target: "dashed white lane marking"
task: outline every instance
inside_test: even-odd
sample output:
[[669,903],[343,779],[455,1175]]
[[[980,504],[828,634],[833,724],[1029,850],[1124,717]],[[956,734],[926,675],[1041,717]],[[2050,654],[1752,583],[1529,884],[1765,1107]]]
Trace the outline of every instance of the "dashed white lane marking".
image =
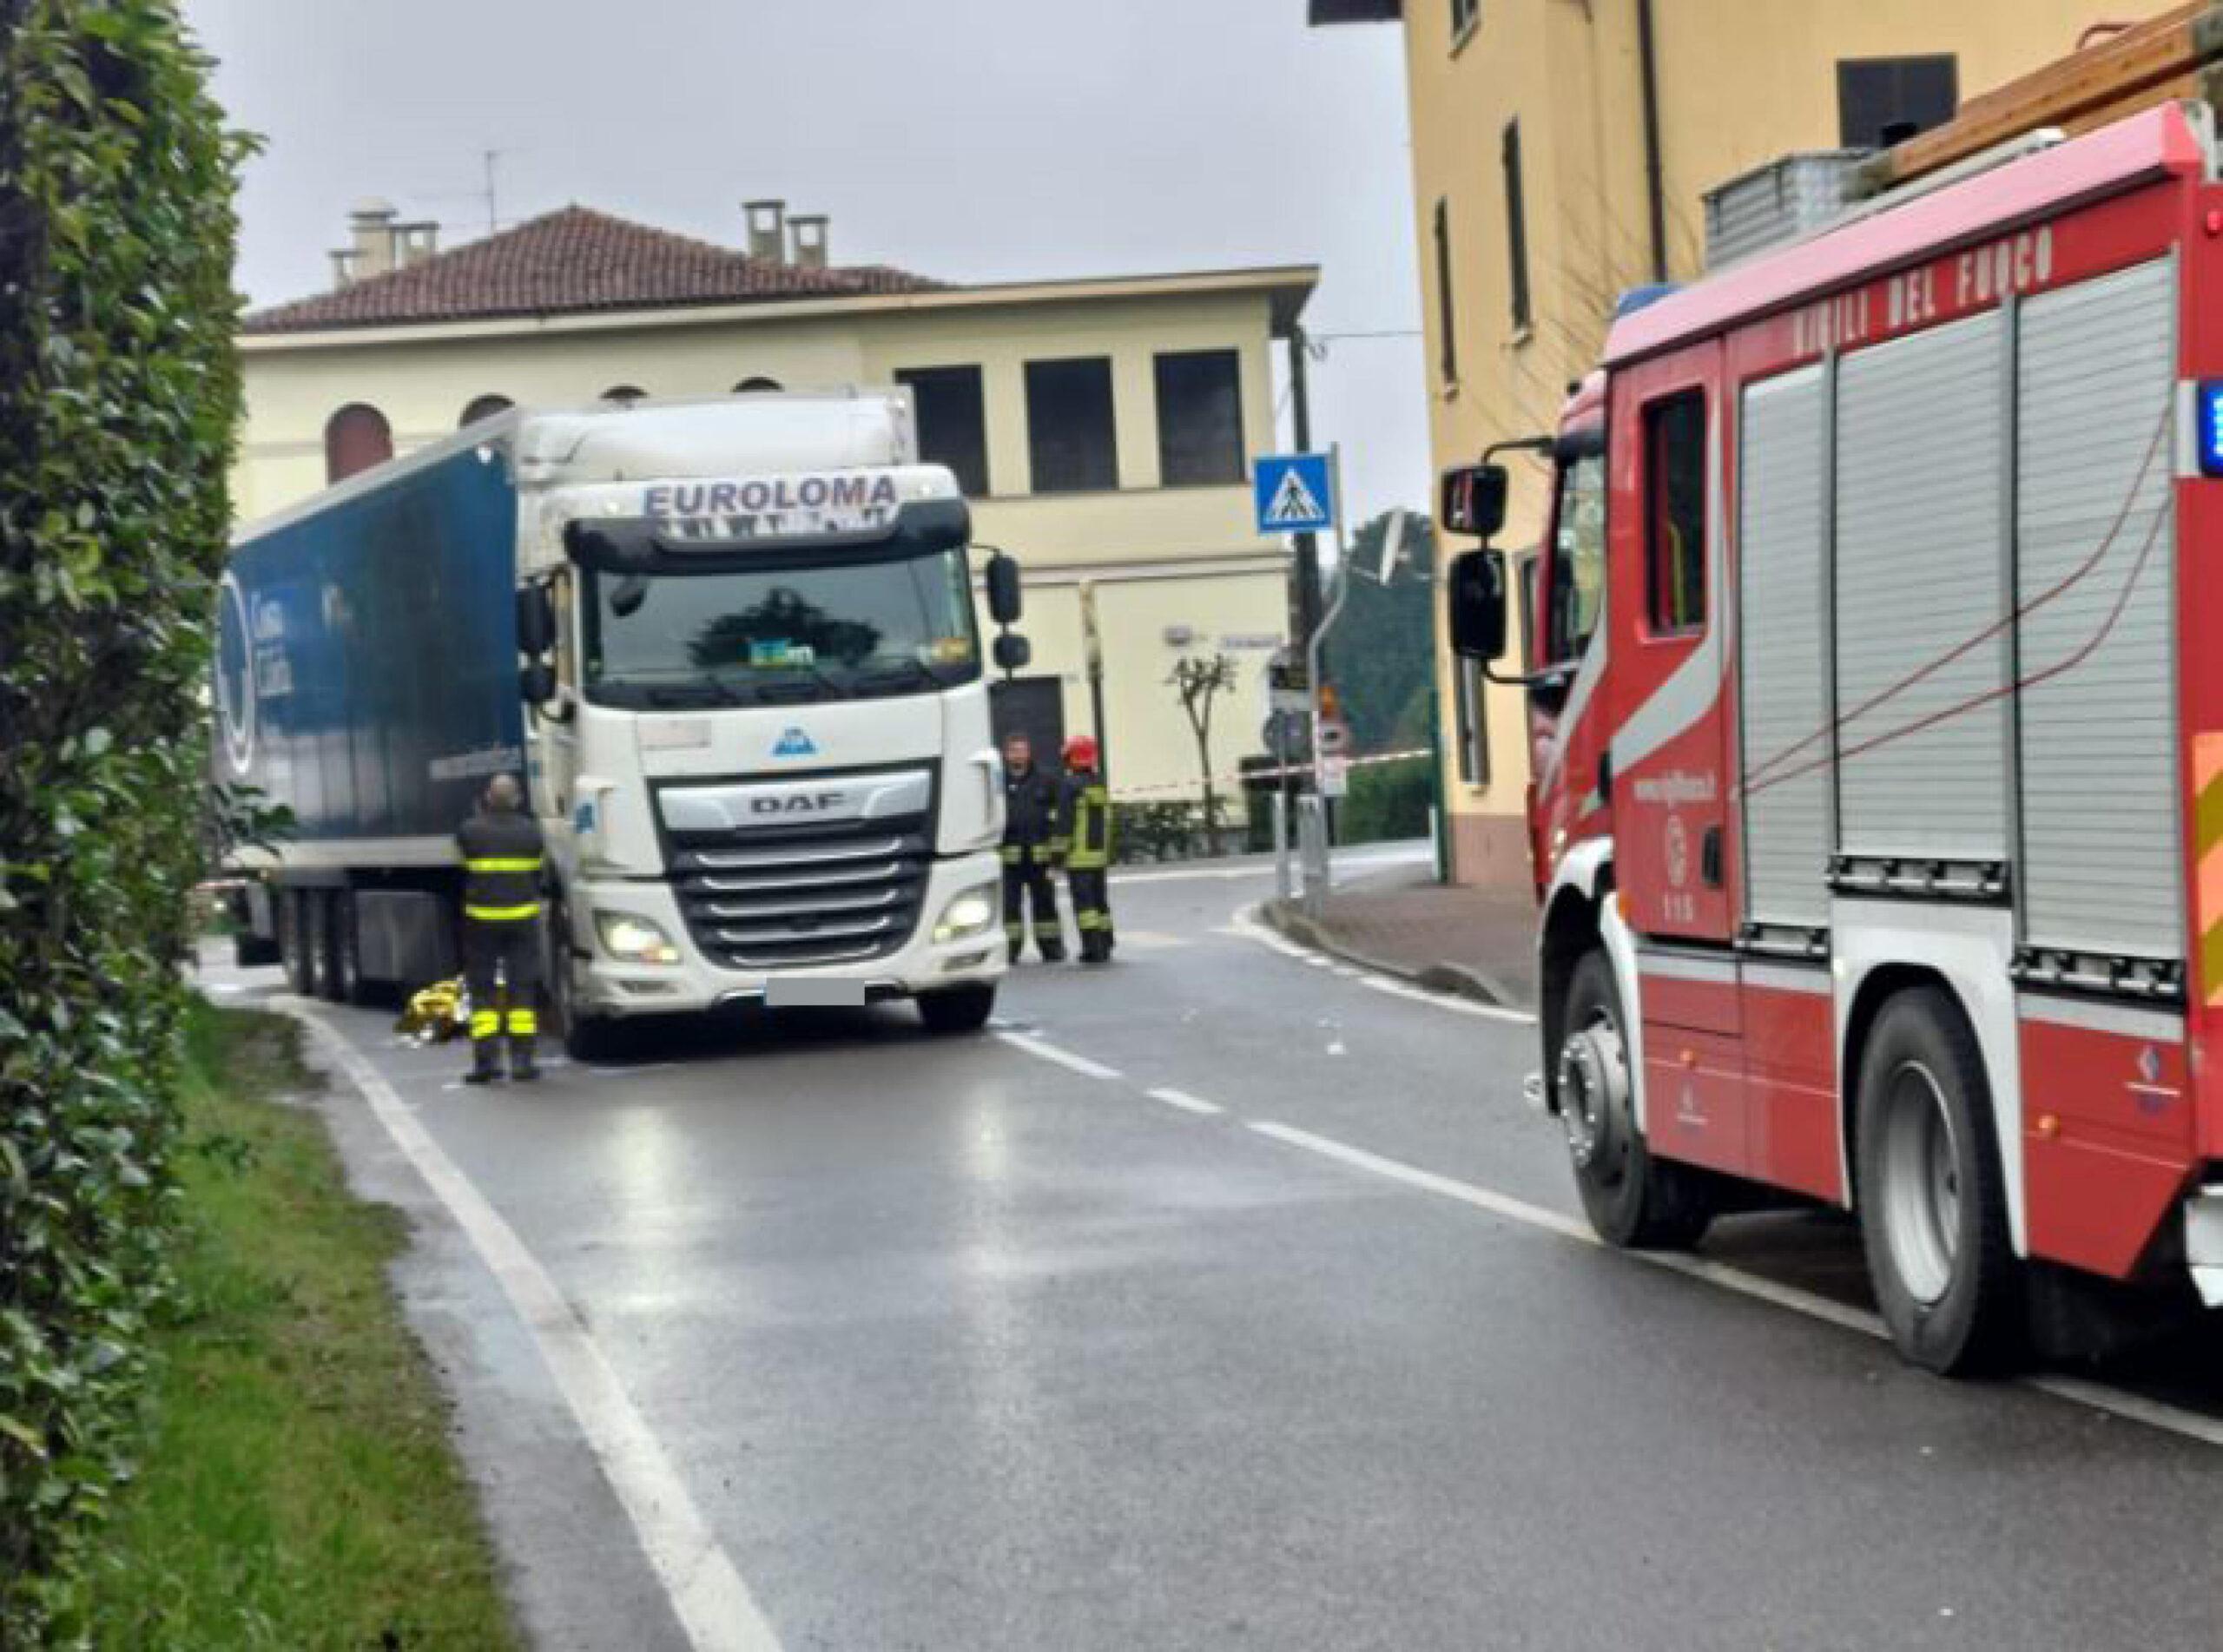
[[[1371,1153],[1305,1130],[1272,1122],[1247,1122],[1254,1133],[1348,1165],[1593,1247],[1601,1242],[1586,1225],[1557,1212]],[[1631,1251],[1620,1253],[1630,1260],[1688,1277],[1877,1339],[1888,1340],[1888,1330],[1877,1314],[1707,1259],[1682,1253]],[[2080,1378],[2037,1373],[2019,1379],[2015,1385],[2207,1445],[2223,1447],[2223,1420]]]
[[1450,1012],[1514,1025],[1534,1026],[1535,1016],[1527,1011],[1485,1004],[1449,994],[1433,992],[1376,971],[1346,964],[1303,946],[1272,930],[1256,916],[1257,908],[1250,907],[1236,913],[1230,924],[1217,927],[1214,932],[1245,939],[1316,967],[1329,969],[1375,991]]
[[300,1020],[366,1098],[374,1116],[462,1229],[529,1331],[623,1506],[695,1652],[778,1652],[781,1645],[749,1589],[693,1504],[673,1464],[633,1404],[604,1354],[524,1243],[441,1149],[376,1068],[311,1006],[281,997],[272,1006]]
[[1148,1093],[1152,1098],[1178,1109],[1205,1116],[1223,1116],[1226,1109],[1217,1104],[1170,1087],[1159,1087],[1149,1089]]
[[1045,1061],[1050,1062],[1087,1076],[1101,1080],[1117,1080],[1122,1076],[1118,1070],[1062,1049],[1037,1037],[1014,1030],[999,1030],[992,1035],[1001,1042]]

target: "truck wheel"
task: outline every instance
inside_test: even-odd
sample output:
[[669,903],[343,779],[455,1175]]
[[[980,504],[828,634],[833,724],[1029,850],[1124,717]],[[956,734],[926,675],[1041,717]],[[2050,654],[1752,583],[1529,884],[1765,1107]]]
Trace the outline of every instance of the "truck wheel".
[[618,1023],[608,1017],[582,1017],[574,998],[570,918],[567,910],[560,905],[551,905],[543,933],[543,962],[544,997],[552,1031],[560,1041],[569,1059],[592,1063],[617,1054],[622,1032]]
[[1888,1002],[1875,1024],[1862,1065],[1857,1105],[1857,1197],[1868,1266],[1880,1310],[1903,1358],[1946,1376],[1995,1370],[2011,1363],[2022,1343],[2026,1298],[2008,1228],[1988,1079],[1976,1036],[1956,1003],[1939,988],[1923,987],[1901,993]]
[[314,996],[314,974],[311,962],[308,909],[310,892],[295,888],[280,891],[278,914],[282,964],[288,990],[299,997]]
[[1687,1248],[1702,1237],[1715,1212],[1712,1189],[1703,1173],[1652,1156],[1637,1127],[1634,1092],[1618,992],[1610,962],[1600,950],[1581,958],[1570,984],[1560,1046],[1555,1058],[1558,1100],[1580,1195],[1593,1230],[1607,1243],[1623,1248]]
[[283,949],[279,941],[256,935],[242,928],[234,931],[233,938],[234,964],[240,968],[261,967],[283,963]]
[[985,1025],[993,1010],[997,989],[993,984],[974,983],[920,994],[915,1001],[921,1018],[930,1035],[948,1036],[978,1031]]

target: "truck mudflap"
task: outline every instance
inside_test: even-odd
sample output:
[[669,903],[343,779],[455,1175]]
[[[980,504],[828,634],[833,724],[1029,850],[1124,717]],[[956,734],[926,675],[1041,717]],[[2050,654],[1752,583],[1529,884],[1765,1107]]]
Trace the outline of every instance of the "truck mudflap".
[[2184,1202],[2184,1238],[2187,1260],[2193,1282],[2205,1307],[2223,1307],[2223,1181],[2212,1181],[2196,1189]]

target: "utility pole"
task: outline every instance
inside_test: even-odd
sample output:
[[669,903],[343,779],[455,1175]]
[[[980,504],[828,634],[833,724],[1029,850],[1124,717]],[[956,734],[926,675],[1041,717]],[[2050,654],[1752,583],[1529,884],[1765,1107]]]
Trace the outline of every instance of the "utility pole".
[[[1295,534],[1296,556],[1294,601],[1292,613],[1292,642],[1301,657],[1313,638],[1320,618],[1322,590],[1317,536],[1309,530]],[[1307,379],[1308,340],[1301,325],[1293,324],[1288,339],[1295,448],[1300,453],[1311,451],[1311,429]]]

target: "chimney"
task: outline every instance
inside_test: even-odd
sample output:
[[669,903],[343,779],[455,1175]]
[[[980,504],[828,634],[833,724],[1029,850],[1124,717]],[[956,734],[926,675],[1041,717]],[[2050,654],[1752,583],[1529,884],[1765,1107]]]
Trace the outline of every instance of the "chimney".
[[360,280],[386,273],[395,266],[392,226],[398,216],[397,209],[388,201],[374,198],[359,201],[348,215],[352,244],[347,273],[350,280]]
[[789,260],[797,268],[821,270],[827,267],[828,260],[828,217],[824,214],[795,214],[787,220],[790,234]]
[[743,203],[749,256],[776,264],[786,263],[785,201],[778,199],[752,201]]

